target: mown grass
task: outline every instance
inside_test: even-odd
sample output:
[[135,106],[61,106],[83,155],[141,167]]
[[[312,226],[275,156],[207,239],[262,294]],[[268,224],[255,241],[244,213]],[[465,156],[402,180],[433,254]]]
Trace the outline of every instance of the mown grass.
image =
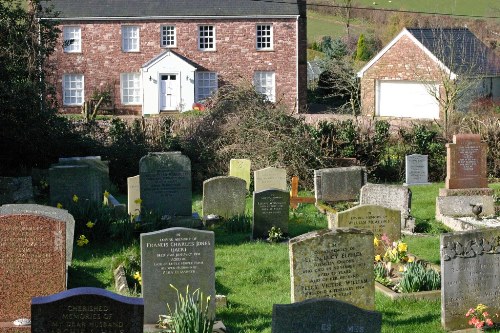
[[[215,247],[216,257],[216,293],[227,295],[228,307],[217,312],[217,317],[234,333],[271,333],[272,305],[279,303],[283,304],[290,303],[290,289],[289,256],[287,243],[270,244],[263,241],[251,241],[248,225],[245,232],[229,232],[227,227],[215,227],[216,243]],[[445,332],[440,326],[440,301],[392,301],[383,295],[376,293],[376,310],[382,313],[383,322],[382,333],[403,332],[440,333]],[[113,290],[113,279],[112,274],[113,258],[130,251],[129,247],[139,247],[138,243],[125,245],[110,243],[103,244],[90,244],[83,248],[75,247],[74,258],[69,277],[69,284],[71,288],[79,286],[93,286]],[[424,235],[404,237],[410,252],[434,264],[439,265],[439,232],[444,229],[434,218],[436,196],[443,183],[424,186],[412,186],[413,198],[412,214],[416,217],[418,222],[430,225],[430,233]],[[313,205],[301,205],[297,210],[290,212],[289,234],[293,237],[314,230],[328,227],[325,216],[317,211]],[[201,213],[201,195],[193,195],[193,210]],[[251,215],[252,199],[249,195],[247,199],[247,217]],[[500,190],[500,184],[495,184],[490,187]],[[304,192],[300,195],[312,195]]]

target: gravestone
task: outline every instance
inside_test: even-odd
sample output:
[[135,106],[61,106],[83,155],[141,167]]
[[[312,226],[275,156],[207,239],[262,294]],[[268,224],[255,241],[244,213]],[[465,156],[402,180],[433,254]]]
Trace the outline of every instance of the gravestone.
[[[335,214],[333,220],[328,220],[329,228],[331,229],[342,228],[356,228],[370,230],[379,240],[384,233],[391,241],[395,241],[401,239],[401,222],[400,224],[401,215],[400,211],[376,205],[359,205],[347,210]],[[379,255],[384,252],[382,245],[376,251]]]
[[139,201],[140,197],[140,176],[136,176],[132,177],[127,177],[127,208],[128,214],[136,216],[140,214],[141,206]]
[[[440,196],[453,195],[492,195],[492,190],[488,188],[487,171],[486,161],[487,157],[487,144],[481,141],[480,134],[457,134],[453,136],[453,143],[446,144],[447,150],[447,176],[445,182],[445,189],[440,190]],[[465,189],[483,190],[481,194],[463,191]]]
[[375,290],[373,268],[374,249],[373,244],[373,233],[367,230],[355,229],[343,229],[315,231],[293,238],[289,242],[291,289],[291,302],[300,302],[308,299],[328,297],[344,301],[364,309],[373,310],[375,305]]
[[142,201],[142,212],[151,211],[162,216],[166,215],[171,216],[192,216],[191,164],[190,159],[179,152],[168,152],[166,153],[151,153],[141,158],[139,163],[140,177],[140,197]]
[[253,223],[252,238],[255,239],[268,237],[269,230],[273,227],[280,228],[284,235],[288,234],[289,209],[290,199],[290,195],[288,191],[282,191],[276,189],[253,192]]
[[102,161],[100,156],[86,156],[82,157],[76,157],[58,158],[58,165],[86,165],[96,172],[101,177],[104,190],[108,188],[110,184],[109,179],[109,161]]
[[231,176],[243,179],[246,183],[246,189],[248,192],[250,184],[250,179],[251,161],[247,159],[231,159],[230,162],[230,167],[229,176]]
[[56,220],[63,221],[65,225],[66,251],[66,262],[67,266],[70,266],[72,261],[73,244],[74,238],[75,221],[72,215],[66,210],[53,207],[33,204],[10,204],[6,205],[0,206],[0,215],[23,214],[40,215],[56,219]]
[[500,228],[491,228],[474,231],[469,231],[441,234],[440,238],[441,254],[441,320],[443,327],[447,330],[456,330],[470,327],[468,320],[465,315],[470,308],[474,308],[480,303],[488,306],[488,312],[492,315],[500,312],[500,286],[499,282],[500,272]]
[[32,177],[0,177],[0,205],[7,204],[33,202],[34,198],[32,182]]
[[410,155],[406,155],[405,160],[405,176],[406,181],[404,185],[425,185],[430,184],[428,181],[428,155],[414,154]]
[[0,323],[0,327],[8,326],[12,321],[22,318],[30,318],[30,303],[32,297],[50,295],[65,290],[66,286],[66,227],[63,221],[40,215],[18,214],[14,215],[0,215]]
[[31,306],[32,320],[31,328],[33,332],[92,332],[143,333],[144,317],[144,304],[142,298],[122,296],[103,289],[87,287],[82,287],[61,292],[53,295],[33,298]]
[[210,295],[210,312],[215,313],[215,294],[214,233],[210,231],[202,231],[184,228],[170,228],[154,232],[140,234],[141,250],[142,293],[145,307],[145,324],[152,324],[157,323],[159,314],[166,314],[168,303],[172,308],[177,299],[176,291],[170,285],[174,286],[184,295],[188,285],[190,293],[199,288],[205,297]]
[[49,169],[50,195],[50,201],[51,205],[56,206],[59,202],[65,207],[71,206],[73,196],[77,195],[80,201],[87,200],[93,203],[101,203],[104,190],[102,181],[102,177],[87,165],[54,165]]
[[362,187],[360,193],[360,204],[376,205],[401,211],[401,226],[404,227],[406,223],[404,222],[410,217],[411,199],[411,190],[405,186],[377,184],[367,184]]
[[271,167],[260,169],[261,170],[254,171],[254,192],[258,192],[269,189],[277,189],[285,191],[287,190],[287,181],[286,183],[287,174],[286,169]]
[[444,216],[456,217],[475,216],[472,211],[472,205],[481,205],[482,207],[481,217],[493,215],[495,214],[495,209],[494,198],[490,196],[447,196],[445,197],[436,197],[436,220],[441,221]]
[[307,300],[291,304],[274,304],[272,318],[272,333],[302,333],[306,332],[345,333],[361,332],[364,333],[381,333],[382,314],[378,312],[362,309],[353,305],[339,300],[328,298],[320,298]]
[[314,170],[314,176],[315,196],[317,201],[332,202],[357,200],[361,187],[366,184],[367,178],[365,167],[356,167],[348,167]]
[[240,178],[228,176],[221,176],[212,178],[203,182],[203,217],[212,214],[228,218],[236,216],[242,216],[245,214],[246,194],[246,184],[244,180]]

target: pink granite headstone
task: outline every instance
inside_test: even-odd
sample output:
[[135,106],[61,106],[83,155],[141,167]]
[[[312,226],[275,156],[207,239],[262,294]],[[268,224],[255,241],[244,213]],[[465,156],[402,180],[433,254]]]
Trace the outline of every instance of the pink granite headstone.
[[60,292],[66,289],[66,227],[63,221],[39,215],[21,214],[17,215],[0,215],[0,332],[9,331],[8,326],[12,321],[22,318],[31,318],[30,310],[32,297],[49,295]]

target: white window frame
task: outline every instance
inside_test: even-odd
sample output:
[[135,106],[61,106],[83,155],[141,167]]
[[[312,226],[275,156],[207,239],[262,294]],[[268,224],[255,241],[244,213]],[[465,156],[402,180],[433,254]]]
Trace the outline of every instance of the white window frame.
[[272,102],[276,102],[275,95],[276,97],[275,90],[275,71],[255,71],[254,74],[253,81],[255,89],[257,92],[262,94],[266,97],[268,101]]
[[166,48],[171,48],[176,47],[176,41],[177,43],[176,34],[176,26],[174,25],[161,25],[160,28],[160,34],[161,38],[160,43],[161,47]]
[[63,105],[68,106],[81,106],[84,101],[84,74],[64,74],[62,81],[63,101]]
[[122,52],[139,52],[140,48],[140,27],[132,25],[124,25],[121,27],[122,39]]
[[77,26],[64,26],[63,29],[63,40],[64,44],[68,43],[67,45],[63,45],[63,49],[65,53],[80,53],[81,51],[81,27]]
[[141,78],[140,73],[120,73],[120,83],[121,103],[124,105],[142,105],[141,86]]
[[273,50],[273,25],[271,24],[257,24],[256,27],[256,49],[259,50]]
[[212,93],[218,89],[218,76],[216,72],[200,71],[195,73],[195,101],[198,102],[212,95]]
[[199,25],[198,28],[198,49],[201,51],[214,51],[216,48],[216,35],[215,26],[213,25]]

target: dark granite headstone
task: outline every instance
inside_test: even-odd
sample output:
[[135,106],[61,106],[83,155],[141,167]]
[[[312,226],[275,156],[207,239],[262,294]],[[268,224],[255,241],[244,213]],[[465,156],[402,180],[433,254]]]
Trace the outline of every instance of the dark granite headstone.
[[59,203],[66,207],[72,204],[73,195],[78,195],[79,200],[88,200],[93,203],[98,203],[102,202],[102,197],[104,190],[101,176],[87,165],[54,165],[49,169],[50,179],[50,201],[51,205],[55,206]]
[[367,182],[367,175],[364,167],[353,166],[355,167],[348,167],[314,170],[314,176],[315,196],[317,201],[331,202],[356,200],[359,195],[360,188]]
[[290,201],[290,196],[289,192],[275,189],[258,192],[254,192],[253,197],[253,229],[252,236],[254,239],[259,238],[267,238],[269,231],[273,226],[281,229],[283,234],[288,234],[289,209]]
[[203,217],[212,214],[228,218],[236,216],[242,216],[245,214],[246,194],[246,181],[240,178],[229,176],[222,176],[209,179],[203,182]]
[[142,290],[145,307],[145,324],[157,323],[159,314],[167,314],[167,304],[173,307],[177,299],[176,291],[170,285],[174,286],[184,295],[188,286],[191,293],[199,288],[204,295],[211,297],[210,310],[213,314],[215,310],[215,268],[214,233],[210,231],[202,231],[184,228],[171,228],[154,232],[141,234],[141,258]]
[[470,327],[468,323],[469,318],[464,317],[468,310],[475,307],[480,303],[488,306],[488,312],[493,315],[500,312],[500,229],[495,228],[472,231],[467,231],[443,234],[440,236],[441,258],[441,319],[443,327],[447,330],[457,330]]
[[365,310],[348,303],[339,300],[327,298],[322,298],[318,299],[313,299],[291,304],[274,304],[272,318],[272,333],[329,333],[381,333],[382,317],[381,313],[375,311]]
[[166,153],[151,153],[141,158],[139,163],[140,177],[140,197],[142,201],[141,213],[152,211],[162,216],[166,215],[171,216],[192,216],[191,164],[190,159],[179,152],[168,152]]
[[0,177],[0,204],[7,204],[20,203],[33,202],[34,198],[33,188],[32,183],[32,177]]
[[103,289],[84,287],[69,290],[45,297],[34,297],[31,302],[32,324],[32,333],[130,333],[142,333],[144,322],[144,304],[142,298],[128,297],[122,296]]

